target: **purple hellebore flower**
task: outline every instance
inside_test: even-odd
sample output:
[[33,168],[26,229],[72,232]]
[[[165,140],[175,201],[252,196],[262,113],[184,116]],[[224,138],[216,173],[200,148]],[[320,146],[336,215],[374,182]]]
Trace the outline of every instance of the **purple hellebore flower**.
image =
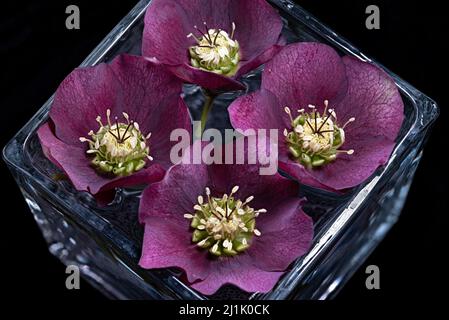
[[170,150],[173,144],[170,140],[170,133],[173,129],[180,128],[191,130],[190,120],[187,108],[180,96],[182,89],[182,82],[167,71],[162,65],[137,56],[121,55],[108,64],[103,63],[93,67],[75,69],[62,83],[57,90],[51,109],[49,121],[39,128],[38,135],[45,155],[56,165],[65,172],[77,190],[89,192],[100,200],[107,194],[112,195],[115,187],[126,187],[160,180],[171,164],[170,157]]
[[282,22],[277,12],[264,0],[153,0],[147,11],[145,18],[145,27],[143,36],[142,55],[149,57],[155,57],[170,68],[177,76],[187,82],[199,85],[206,89],[215,90],[221,89],[236,90],[245,88],[236,79],[270,60],[278,51],[283,43],[281,36]]
[[279,144],[279,168],[302,183],[331,191],[339,191],[353,187],[363,182],[379,167],[388,161],[403,121],[403,102],[393,79],[378,67],[349,56],[341,57],[329,46],[317,43],[300,43],[287,46],[266,66],[262,78],[261,90],[250,95],[239,98],[228,108],[233,127],[242,130],[264,128],[277,129],[284,133]]
[[163,180],[149,186],[144,192],[140,203],[139,218],[140,222],[146,224],[140,266],[147,269],[173,267],[177,267],[185,271],[187,281],[195,289],[207,295],[213,294],[223,285],[232,284],[248,292],[266,292],[272,289],[275,284],[291,263],[309,249],[313,235],[313,221],[301,209],[302,200],[298,196],[298,184],[277,174],[269,176],[259,175],[259,165],[196,164],[187,164],[181,163],[169,169]]

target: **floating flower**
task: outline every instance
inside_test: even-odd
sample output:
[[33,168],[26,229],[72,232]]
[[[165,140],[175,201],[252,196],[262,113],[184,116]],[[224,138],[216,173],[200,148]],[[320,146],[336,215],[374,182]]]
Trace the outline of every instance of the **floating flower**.
[[37,131],[45,155],[66,173],[77,190],[89,192],[99,197],[101,193],[112,190],[117,187],[125,187],[160,180],[170,165],[170,150],[173,144],[170,140],[170,134],[173,129],[180,128],[190,129],[190,121],[187,108],[180,96],[183,84],[162,66],[141,57],[123,55],[114,59],[110,65],[104,63],[94,67],[76,69],[63,82],[58,89],[50,113],[50,120]]
[[275,55],[279,48],[282,23],[279,14],[264,0],[153,0],[146,13],[142,52],[144,56],[156,58],[168,66],[178,76],[187,82],[197,84],[207,89],[240,89],[244,87],[235,80],[269,60]]
[[231,121],[234,127],[242,130],[264,128],[277,129],[284,134],[279,144],[279,168],[305,184],[333,191],[351,188],[363,182],[380,166],[386,163],[392,151],[403,120],[403,103],[399,92],[393,80],[382,70],[376,66],[348,56],[340,57],[331,47],[316,43],[302,43],[287,46],[265,67],[260,91],[236,100],[229,108]]
[[278,174],[267,176],[259,175],[259,165],[235,165],[215,164],[211,165],[179,164],[170,169],[163,180],[149,186],[144,192],[140,204],[139,220],[146,225],[140,266],[149,269],[156,268],[177,267],[185,271],[187,280],[193,288],[207,295],[212,294],[225,284],[233,284],[248,292],[266,292],[272,289],[280,277],[294,260],[304,254],[309,248],[313,234],[312,220],[301,210],[301,200],[298,195],[298,185],[293,181],[282,177]]

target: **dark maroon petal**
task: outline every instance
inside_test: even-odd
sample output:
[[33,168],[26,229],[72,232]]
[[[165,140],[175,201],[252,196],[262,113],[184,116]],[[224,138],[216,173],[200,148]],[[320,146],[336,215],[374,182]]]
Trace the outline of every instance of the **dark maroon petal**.
[[[295,260],[303,255],[309,250],[313,236],[313,220],[303,212],[301,208],[301,200],[297,197],[293,197],[284,201],[266,213],[260,215],[256,221],[256,227],[261,233],[261,237],[254,237],[252,245],[248,251],[254,262],[260,269],[268,271],[283,271]],[[266,258],[267,252],[269,252],[270,258]]]
[[149,186],[144,190],[139,207],[139,221],[145,224],[145,233],[140,266],[148,269],[153,268],[176,267],[183,269],[186,273],[189,283],[204,278],[209,274],[208,266],[203,261],[207,258],[207,251],[201,250],[191,241],[192,233],[190,227],[190,221],[184,218],[184,213],[191,213],[199,195],[204,195],[206,186],[211,186],[206,165],[196,165],[178,164],[169,169],[163,180]]
[[181,2],[169,0],[154,0],[147,9],[145,17],[145,24],[142,42],[142,55],[149,57],[155,57],[164,64],[178,65],[189,62],[187,48],[193,44],[191,39],[186,38],[188,34],[194,32],[193,26],[188,12],[180,4]]
[[[54,126],[50,121],[45,123],[37,130],[37,134],[41,144],[42,150],[45,156],[55,165],[61,170],[64,171],[64,169],[57,159],[53,158],[52,152],[53,146],[60,147],[62,148],[65,144],[61,141],[56,138],[53,132]],[[72,150],[69,151],[74,151],[74,155],[84,151],[80,151],[77,149],[81,149],[81,146],[77,147],[69,146],[67,147]]]
[[[277,174],[269,176],[260,175],[259,165],[221,165],[185,164],[181,163],[170,168],[163,180],[147,187],[142,196],[139,213],[139,221],[145,224],[145,237],[140,265],[145,268],[179,267],[186,272],[187,278],[193,287],[205,294],[212,294],[224,284],[230,283],[250,292],[266,292],[272,289],[289,264],[306,252],[310,245],[313,232],[312,220],[300,210],[301,201],[298,196],[298,184]],[[236,184],[240,187],[235,196],[243,200],[250,196],[255,197],[250,205],[256,209],[268,209],[267,213],[261,214],[256,222],[256,227],[262,232],[262,236],[253,238],[253,245],[248,251],[233,257],[211,258],[207,251],[197,248],[191,241],[191,231],[188,220],[182,216],[186,213],[191,213],[199,195],[205,195],[205,187],[209,187],[213,195],[220,196],[231,191]],[[192,157],[192,148],[185,156],[184,161]],[[193,147],[200,145],[204,148],[207,145],[196,142]]]
[[180,64],[182,65],[170,66],[167,68],[178,77],[186,82],[199,85],[204,88],[212,90],[241,90],[245,89],[245,86],[233,78],[202,70],[192,67],[187,64]]
[[50,125],[47,123],[39,128],[38,135],[45,155],[56,165],[65,172],[77,190],[89,192],[94,195],[100,192],[104,192],[120,186],[121,187],[136,185],[158,181],[163,177],[165,171],[159,164],[150,165],[146,168],[130,176],[112,179],[100,176],[90,165],[90,160],[86,155],[84,146],[80,144],[80,148],[65,143],[58,139],[51,130]]
[[115,198],[116,192],[116,190],[106,190],[108,191],[101,192],[94,195],[93,194],[94,199],[95,197],[96,203],[99,207],[105,207],[113,202]]
[[46,123],[40,127],[37,133],[41,143],[44,154],[56,165],[65,172],[72,182],[77,190],[84,191],[89,191],[89,185],[99,179],[93,169],[89,167],[89,161],[86,156],[85,151],[85,147],[81,144],[77,147],[65,143],[55,137],[48,123]]
[[145,124],[146,128],[144,134],[151,132],[151,136],[149,140],[150,154],[153,158],[153,163],[157,163],[166,169],[173,165],[170,156],[171,149],[178,142],[174,141],[170,141],[170,136],[173,131],[177,129],[185,129],[191,137],[192,126],[188,109],[183,99],[177,95],[164,98],[166,99],[161,98],[159,108],[154,103],[155,107],[151,106],[147,112],[149,112],[149,117]]
[[250,256],[246,254],[230,258],[215,259],[210,257],[207,251],[199,249],[196,245],[191,242],[191,235],[187,220],[183,223],[168,217],[148,217],[146,220],[142,254],[139,264],[142,268],[153,269],[176,267],[182,269],[186,274],[189,283],[193,283],[192,287],[205,294],[212,294],[224,284],[231,283],[249,292],[268,291],[275,285],[282,272],[271,272],[263,271],[256,267]]
[[206,259],[204,263],[209,271],[208,275],[202,280],[191,286],[205,294],[212,294],[224,284],[232,284],[248,292],[267,292],[271,290],[290,264],[309,250],[313,235],[313,224],[311,219],[300,210],[300,198],[289,198],[275,208],[262,215],[257,219],[256,226],[263,234],[259,237],[254,237],[250,249],[246,252],[231,258],[223,257],[219,259]]
[[[193,211],[193,207],[197,202],[197,196],[205,194],[205,187],[209,185],[209,179],[206,165],[189,165],[179,164],[170,168],[162,181],[151,185],[145,189],[140,202],[139,211],[139,222],[144,223],[148,217],[157,217],[168,218],[180,221],[185,221],[186,226],[188,226],[188,221],[182,215]],[[188,227],[185,231],[188,232]]]
[[331,104],[338,102],[346,91],[346,80],[345,67],[341,59],[335,50],[326,45],[318,43],[298,43],[287,46],[268,63],[266,64],[262,79],[262,88],[270,90],[276,95],[283,106],[288,106],[293,110],[305,107],[310,104],[318,106],[323,105],[324,100],[329,100]]
[[265,209],[270,210],[281,204],[287,199],[298,196],[299,192],[298,186],[295,182],[285,178],[276,173],[275,175],[260,175],[259,166],[244,164],[239,165],[213,165],[209,167],[209,174],[213,188],[210,188],[220,196],[225,193],[229,193],[234,186],[239,186],[239,190],[235,196],[243,201],[250,196],[255,196],[250,205],[256,209]]
[[283,272],[275,272],[265,271],[258,268],[253,258],[246,253],[232,258],[223,257],[219,259],[211,258],[207,251],[199,249],[196,245],[191,242],[191,235],[187,220],[183,223],[174,218],[150,217],[146,219],[142,253],[139,265],[144,268],[151,269],[157,268],[176,267],[181,269],[186,273],[187,279],[193,288],[207,295],[212,294],[225,284],[233,284],[248,292],[267,292],[274,286]]
[[264,52],[277,43],[282,29],[282,22],[280,16],[265,0],[235,0],[230,2],[230,20],[236,24],[235,39],[239,42],[241,53],[241,57],[242,61],[249,61],[254,59],[259,56]]
[[114,109],[118,106],[115,98],[115,94],[118,90],[119,86],[115,79],[112,69],[105,64],[101,64],[95,67],[82,68],[76,69],[64,80],[56,91],[54,100],[50,112],[50,116],[56,126],[55,131],[58,137],[63,141],[69,144],[76,146],[80,145],[79,137],[86,136],[89,131],[99,126],[95,120],[98,115],[105,116],[107,108]]
[[[296,177],[302,181],[303,177],[313,178],[315,180],[308,184],[319,187],[324,184],[328,190],[344,190],[356,186],[364,181],[372,175],[377,168],[387,162],[394,146],[394,142],[386,140],[381,137],[366,139],[366,145],[360,145],[353,155],[340,155],[336,161],[327,165],[324,168],[306,172],[310,175],[306,175],[299,170]],[[279,168],[284,168],[280,162]]]
[[[79,145],[79,137],[86,136],[89,131],[99,127],[95,119],[99,114],[105,123],[106,110],[111,108],[111,116],[122,118],[122,112],[127,112],[133,120],[139,123],[142,130],[145,134],[155,121],[150,118],[159,116],[157,110],[171,107],[176,104],[182,89],[182,83],[161,65],[141,57],[122,55],[114,59],[110,65],[104,64],[92,67],[75,70],[65,79],[56,92],[55,99],[50,112],[50,116],[55,125],[55,130],[57,137],[68,144]],[[178,116],[186,116],[185,112]]]
[[[289,201],[271,213],[273,217],[266,218],[264,223],[257,224],[266,228],[266,233],[259,238],[255,238],[252,246],[248,252],[231,258],[211,258],[206,251],[197,248],[191,241],[191,234],[187,220],[183,222],[170,216],[149,217],[145,219],[145,233],[141,259],[139,264],[145,268],[177,267],[185,270],[189,283],[200,280],[191,286],[205,294],[212,294],[224,284],[233,284],[248,292],[266,292],[272,289],[287,266],[307,251],[310,245],[313,231],[311,220],[298,207],[299,199]],[[285,217],[282,212],[283,208],[288,210]]]
[[[163,63],[171,66],[171,71],[186,82],[196,84],[211,90],[243,90],[245,86],[234,80],[271,59],[280,49],[279,42],[282,26],[282,22],[277,12],[265,0],[156,0],[151,3],[146,13],[142,49],[142,55],[149,57],[154,57]],[[195,40],[186,36],[191,33],[200,36],[193,26],[204,29],[203,21],[210,28],[219,28],[231,34],[233,21],[236,25],[235,39],[239,41],[241,49],[241,63],[237,74],[233,77],[228,77],[190,67],[188,48],[195,45]]]
[[283,273],[284,272],[268,272],[260,269],[254,266],[252,258],[248,255],[243,254],[235,257],[219,259],[214,261],[208,260],[209,264],[207,267],[209,271],[208,275],[204,280],[192,284],[192,287],[204,294],[209,295],[213,294],[222,286],[226,284],[232,284],[248,292],[268,292],[273,288]]
[[100,190],[97,192],[102,192],[114,189],[115,188],[120,187],[124,188],[133,186],[150,184],[154,182],[159,181],[163,178],[166,171],[163,167],[158,164],[147,164],[147,167],[129,176],[113,178],[114,179],[109,179],[107,183],[103,185],[103,182],[98,182],[89,187],[93,194],[96,189]]
[[[199,195],[205,195],[205,188],[209,187],[213,194],[221,196],[225,193],[229,193],[234,186],[238,185],[240,189],[235,196],[245,199],[250,196],[256,197],[252,204],[258,208],[268,209],[280,203],[285,199],[298,195],[298,185],[294,182],[279,175],[260,175],[260,166],[254,164],[237,164],[233,165],[219,164],[206,165],[202,164],[193,164],[190,158],[190,164],[178,164],[170,168],[163,180],[150,186],[144,191],[139,208],[139,218],[141,223],[145,222],[146,217],[169,217],[175,219],[183,219],[184,214],[192,211]],[[191,157],[192,148],[186,152],[186,158]],[[248,155],[245,153],[245,163],[247,163]],[[203,144],[203,148],[207,145]]]
[[[208,168],[210,177],[213,186],[212,190],[216,192],[221,196],[225,192],[229,193],[233,186],[237,185],[240,187],[235,196],[243,200],[250,196],[254,196],[251,206],[255,209],[267,209],[268,212],[259,216],[256,221],[256,226],[262,233],[262,237],[254,237],[254,244],[248,252],[254,259],[253,264],[259,268],[268,271],[284,271],[288,265],[307,251],[310,245],[313,234],[313,221],[301,211],[301,201],[299,194],[298,184],[277,174],[269,176],[260,175],[258,166],[252,165],[213,165]],[[264,259],[263,256],[274,251],[278,253],[270,253],[270,259]]]
[[332,191],[336,192],[336,190],[326,185],[319,182],[315,177],[313,172],[307,169],[296,161],[290,159],[290,154],[288,150],[284,148],[282,152],[280,147],[279,162],[279,169],[284,173],[295,179],[305,185],[311,186],[325,190]]
[[302,182],[302,183],[330,190],[344,190],[358,185],[371,176],[378,167],[383,165],[387,162],[395,144],[395,140],[403,122],[403,102],[394,81],[381,69],[371,64],[360,61],[354,58],[347,57],[343,59],[347,69],[348,89],[347,94],[341,102],[334,106],[340,125],[352,117],[356,117],[356,121],[348,125],[345,130],[346,141],[341,149],[348,150],[352,149],[356,152],[352,155],[340,154],[336,161],[322,168],[310,171],[280,155],[280,162],[279,167]]
[[197,26],[204,31],[203,21],[207,23],[209,28],[220,28],[224,30],[230,31],[231,27],[231,23],[229,20],[229,4],[230,0],[153,0],[146,13],[142,47],[142,55],[149,57],[155,57],[163,63],[173,65],[180,65],[184,63],[189,63],[188,52],[188,48],[196,43],[193,38],[187,38],[187,35],[191,33],[198,35],[193,26]]
[[[141,57],[128,55],[121,55],[113,60],[110,66],[115,75],[115,80],[120,83],[119,91],[116,94],[116,99],[123,110],[129,114],[130,118],[138,122],[140,126],[140,130],[145,134],[151,132],[154,134],[162,129],[163,136],[167,136],[171,130],[175,128],[179,125],[183,128],[188,129],[184,122],[189,121],[189,116],[186,105],[180,101],[180,95],[182,91],[182,82],[167,70],[164,65]],[[112,114],[117,110],[111,109]]]
[[269,61],[282,49],[282,45],[275,45],[264,51],[264,52],[250,60],[246,61],[242,61],[240,62],[238,71],[235,77],[237,79],[264,64]]
[[144,268],[151,269],[157,268],[176,267],[181,268],[186,274],[189,282],[193,282],[200,279],[204,279],[209,274],[208,264],[204,263],[207,253],[199,249],[192,243],[191,239],[192,235],[189,229],[189,222],[185,219],[182,223],[177,219],[173,219],[169,217],[150,217],[146,219],[142,253],[139,265]]
[[234,128],[243,130],[254,129],[280,129],[279,134],[282,134],[282,131],[289,126],[289,120],[288,116],[284,111],[277,99],[270,91],[262,89],[262,90],[240,97],[231,104],[228,109],[231,123]]
[[347,145],[351,148],[357,148],[359,144],[364,144],[363,138],[368,136],[375,137],[383,137],[390,141],[394,141],[402,125],[404,114],[404,107],[402,99],[398,89],[393,79],[384,71],[378,67],[372,64],[364,62],[352,57],[344,57],[343,61],[346,67],[346,72],[348,80],[348,90],[344,99],[334,107],[341,123],[343,123],[352,117],[356,117],[356,121],[347,126],[345,131],[347,139]]
[[366,146],[361,146],[357,152],[357,158],[354,153],[352,156],[340,154],[335,162],[330,163],[322,168],[310,170],[291,158],[287,149],[279,155],[279,169],[302,184],[338,193],[352,187],[356,186],[364,181],[380,166],[387,162],[394,143],[381,139],[371,139]]
[[[97,197],[102,198],[98,193],[103,193],[118,187],[123,187],[159,181],[167,169],[172,165],[170,159],[170,150],[174,143],[170,141],[170,133],[175,129],[184,129],[191,132],[191,125],[187,107],[180,97],[183,83],[161,64],[141,57],[122,55],[114,59],[110,65],[103,64],[93,67],[75,70],[66,78],[57,91],[50,115],[54,129],[45,124],[39,131],[39,135],[43,149],[48,158],[66,172],[76,189],[89,192]],[[143,134],[152,133],[149,143],[151,155],[155,161],[147,163],[146,168],[130,176],[112,178],[99,175],[90,165],[90,159],[85,152],[86,145],[78,140],[80,136],[86,137],[90,130],[95,131],[99,126],[95,119],[100,115],[106,124],[106,109],[111,109],[111,118],[117,117],[124,121],[122,112],[128,113],[131,119],[138,123]]]

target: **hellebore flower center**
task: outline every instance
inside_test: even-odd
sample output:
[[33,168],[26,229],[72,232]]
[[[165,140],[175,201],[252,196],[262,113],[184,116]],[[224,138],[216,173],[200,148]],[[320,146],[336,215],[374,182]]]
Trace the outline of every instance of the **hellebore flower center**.
[[316,111],[316,107],[312,105],[307,106],[312,110],[308,113],[303,109],[298,110],[298,115],[294,118],[290,109],[287,106],[284,111],[289,115],[291,123],[291,131],[285,129],[284,133],[290,152],[295,159],[309,169],[321,167],[335,160],[339,153],[353,154],[355,150],[339,150],[345,141],[345,127],[350,123],[355,121],[355,118],[350,118],[341,128],[337,124],[337,115],[333,109],[328,109],[328,101],[324,101],[325,107],[322,115]]
[[234,256],[250,247],[250,242],[254,235],[261,236],[260,230],[255,229],[256,224],[255,219],[262,213],[266,213],[265,209],[255,210],[248,205],[254,198],[253,196],[248,197],[244,202],[234,198],[234,194],[238,191],[239,187],[235,186],[229,196],[225,194],[220,198],[211,196],[210,188],[206,188],[207,201],[205,202],[203,196],[198,196],[198,203],[193,207],[195,214],[186,213],[184,217],[191,220],[191,226],[194,230],[192,240],[199,248],[208,249],[211,254],[217,256]]
[[240,59],[239,48],[239,43],[234,39],[235,27],[235,23],[232,23],[232,31],[230,36],[226,31],[219,29],[208,29],[206,22],[204,22],[205,30],[204,32],[196,26],[194,28],[202,35],[198,37],[191,33],[186,37],[193,37],[198,44],[189,48],[191,65],[196,68],[228,76],[233,76],[237,71],[237,67]]
[[93,167],[103,174],[112,174],[116,176],[126,176],[142,169],[145,165],[147,160],[154,160],[149,154],[149,148],[147,140],[151,137],[151,133],[145,136],[141,133],[138,123],[129,119],[129,115],[123,111],[123,116],[127,123],[119,122],[117,117],[115,117],[115,123],[112,123],[110,118],[111,112],[109,108],[107,111],[107,124],[103,124],[99,115],[96,119],[100,126],[99,130],[95,134],[92,130],[88,133],[90,139],[83,137],[78,138],[82,142],[88,142],[89,148],[85,153],[94,155],[92,162]]

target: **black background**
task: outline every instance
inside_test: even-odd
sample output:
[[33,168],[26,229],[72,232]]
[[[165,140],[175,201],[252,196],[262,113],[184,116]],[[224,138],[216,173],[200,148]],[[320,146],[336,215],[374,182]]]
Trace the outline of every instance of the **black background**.
[[[447,145],[448,133],[444,128],[447,123],[447,79],[445,70],[448,52],[444,43],[447,39],[448,24],[441,1],[427,1],[415,4],[405,1],[335,1],[303,0],[298,3],[355,45],[440,103],[442,114],[427,146],[400,220],[363,266],[376,263],[381,269],[381,289],[369,291],[365,287],[365,267],[358,271],[336,299],[343,301],[364,300],[371,301],[407,299],[435,299],[441,297],[436,289],[446,289],[449,275],[443,258],[447,253],[445,234],[447,226],[448,192]],[[0,119],[0,145],[4,146],[8,141],[42,105],[68,73],[79,64],[130,9],[135,5],[136,1],[73,0],[69,1],[23,1],[0,4],[0,68],[1,72]],[[47,247],[18,189],[3,163],[1,163],[1,258],[0,289],[10,298],[28,299],[97,301],[105,298],[83,281],[80,290],[66,290],[64,266],[47,252]],[[67,30],[65,26],[65,7],[70,4],[78,4],[81,14],[81,30]],[[379,5],[381,13],[381,30],[367,30],[365,26],[365,8],[371,4]]]

